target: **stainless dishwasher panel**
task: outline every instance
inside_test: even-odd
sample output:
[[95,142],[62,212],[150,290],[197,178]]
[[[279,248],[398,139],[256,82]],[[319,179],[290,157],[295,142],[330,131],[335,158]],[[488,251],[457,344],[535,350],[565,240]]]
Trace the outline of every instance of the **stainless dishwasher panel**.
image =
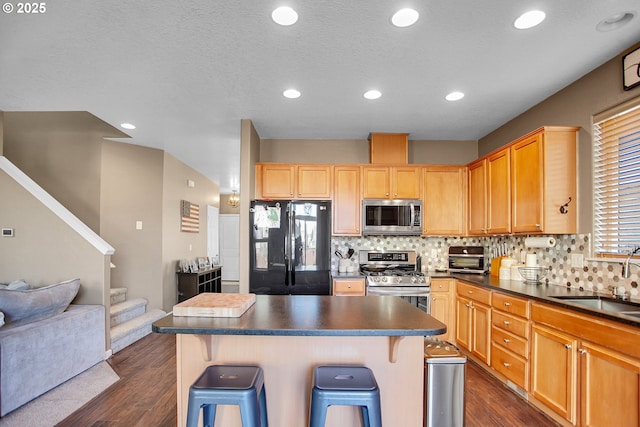
[[464,427],[466,357],[460,354],[459,350],[450,343],[430,338],[425,338],[425,358],[424,427]]

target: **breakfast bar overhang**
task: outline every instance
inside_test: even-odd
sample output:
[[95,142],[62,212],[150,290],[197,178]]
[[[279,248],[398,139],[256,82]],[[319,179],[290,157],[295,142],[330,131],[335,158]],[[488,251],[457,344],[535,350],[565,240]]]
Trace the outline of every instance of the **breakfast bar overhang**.
[[[181,317],[170,315],[153,323],[153,332],[177,335],[177,386],[178,426],[185,425],[189,387],[207,366],[215,364],[247,364],[260,366],[264,370],[268,412],[270,425],[285,427],[299,427],[307,424],[309,413],[309,402],[313,367],[320,365],[343,364],[363,365],[372,369],[381,391],[383,425],[422,426],[424,369],[424,336],[438,335],[446,331],[445,325],[398,297],[387,296],[340,297],[324,296],[257,295],[255,304],[239,317]],[[353,407],[333,406],[328,411],[326,427],[342,427],[346,425],[359,425],[359,410]],[[242,426],[237,407],[224,406],[219,409],[216,419],[216,426]]]

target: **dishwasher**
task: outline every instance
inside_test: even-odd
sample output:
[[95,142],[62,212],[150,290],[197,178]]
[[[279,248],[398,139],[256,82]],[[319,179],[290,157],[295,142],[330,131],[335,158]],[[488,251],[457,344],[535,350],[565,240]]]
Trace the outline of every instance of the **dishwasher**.
[[465,411],[465,388],[466,358],[453,344],[436,338],[426,337],[424,349],[424,427],[463,427]]

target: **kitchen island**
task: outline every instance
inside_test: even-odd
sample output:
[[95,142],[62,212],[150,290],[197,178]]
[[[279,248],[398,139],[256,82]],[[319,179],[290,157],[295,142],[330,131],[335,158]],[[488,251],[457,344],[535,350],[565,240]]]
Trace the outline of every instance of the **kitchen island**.
[[[312,373],[313,367],[323,364],[346,364],[365,365],[372,369],[380,387],[383,424],[391,426],[422,427],[423,400],[424,336],[442,334],[446,329],[445,325],[398,297],[384,296],[349,297],[257,295],[255,304],[239,318],[178,317],[170,315],[153,323],[153,332],[177,334],[177,374],[178,425],[185,425],[189,388],[206,366],[214,364],[253,364],[263,367],[270,425],[282,427],[299,427],[307,424]],[[353,407],[332,406],[328,412],[326,427],[340,427],[359,424],[359,410]],[[216,426],[241,426],[238,407],[222,406],[218,412]]]

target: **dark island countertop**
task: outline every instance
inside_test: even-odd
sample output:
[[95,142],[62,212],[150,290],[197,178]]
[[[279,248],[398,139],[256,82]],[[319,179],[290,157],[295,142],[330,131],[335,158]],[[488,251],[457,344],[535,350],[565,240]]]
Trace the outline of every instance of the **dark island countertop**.
[[327,296],[284,295],[256,295],[256,303],[238,318],[181,317],[170,315],[153,323],[152,330],[157,333],[213,335],[270,335],[293,336],[427,336],[443,334],[446,330],[445,325],[402,299],[392,296],[333,297]]
[[[561,286],[553,284],[529,284],[523,281],[501,280],[497,277],[488,275],[465,274],[453,273],[434,273],[429,275],[432,279],[441,278],[452,278],[490,289],[566,308],[579,312],[627,324],[636,327],[640,327],[640,319],[608,311],[601,310],[565,301],[556,297],[574,297],[578,298],[597,295],[594,292],[581,290],[566,286]],[[632,302],[638,303],[640,301],[632,299]]]

